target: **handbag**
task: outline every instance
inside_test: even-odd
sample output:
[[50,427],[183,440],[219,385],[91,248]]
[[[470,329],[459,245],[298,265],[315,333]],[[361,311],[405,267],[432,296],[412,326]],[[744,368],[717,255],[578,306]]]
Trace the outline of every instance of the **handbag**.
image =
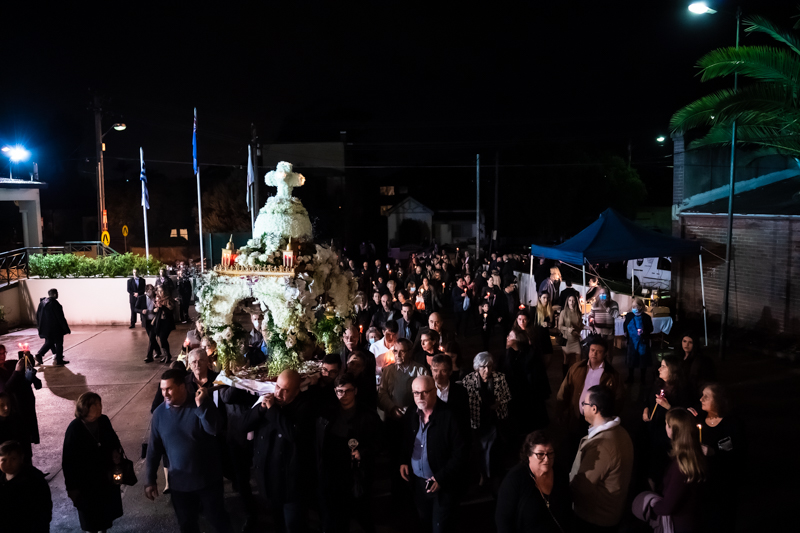
[[114,484],[119,485],[135,486],[138,481],[137,477],[135,474],[133,461],[129,460],[125,454],[124,450],[120,448],[121,459],[119,463],[114,466],[111,472],[111,479]]
[[465,296],[464,299],[463,303],[462,308],[464,311],[468,311],[470,307],[471,301],[469,296]]

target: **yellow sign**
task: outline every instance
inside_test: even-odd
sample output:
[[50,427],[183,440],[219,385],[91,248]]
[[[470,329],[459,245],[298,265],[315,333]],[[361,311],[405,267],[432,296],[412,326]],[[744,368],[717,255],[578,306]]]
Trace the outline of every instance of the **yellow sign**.
[[101,241],[105,246],[109,246],[110,242],[110,235],[108,231],[103,231],[101,235]]
[[124,237],[127,237],[128,233],[128,229],[127,225],[124,225],[122,228],[122,233]]

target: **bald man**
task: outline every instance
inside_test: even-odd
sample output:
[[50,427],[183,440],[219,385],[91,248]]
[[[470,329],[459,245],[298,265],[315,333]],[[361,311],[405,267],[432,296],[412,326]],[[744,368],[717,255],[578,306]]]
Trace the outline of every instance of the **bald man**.
[[295,370],[286,370],[279,375],[273,393],[264,395],[260,404],[249,411],[245,417],[245,431],[256,431],[254,447],[254,463],[260,493],[268,499],[278,531],[305,531],[307,527],[307,503],[312,490],[311,482],[316,460],[314,456],[314,425],[317,415],[314,404],[310,402],[307,393],[300,393],[301,377]]
[[410,482],[415,505],[424,531],[446,532],[455,530],[456,514],[458,509],[460,489],[465,480],[465,474],[469,453],[469,445],[456,415],[445,403],[438,400],[436,387],[433,377],[425,375],[413,379],[412,388],[416,409],[408,411],[405,416],[408,429],[405,433],[404,458],[400,468],[400,475],[405,481]]

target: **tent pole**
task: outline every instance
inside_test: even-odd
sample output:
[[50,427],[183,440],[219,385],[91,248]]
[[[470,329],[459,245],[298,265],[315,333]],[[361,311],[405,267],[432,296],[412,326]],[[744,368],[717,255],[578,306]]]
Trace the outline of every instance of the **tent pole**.
[[632,298],[636,299],[635,298],[635,271],[632,265],[631,270],[631,282]]
[[531,300],[530,295],[530,289],[531,283],[534,283],[533,278],[533,263],[534,257],[532,253],[530,255],[530,268],[528,288],[528,293],[526,296],[527,301],[529,309],[530,309],[530,304]]
[[699,256],[700,277],[701,285],[702,302],[703,314],[704,327],[705,339],[705,346],[708,347],[707,321],[706,314],[706,306],[704,288],[703,264],[702,257],[702,250]]
[[585,304],[586,302],[586,278],[585,263],[585,259],[584,257],[584,261],[582,264],[582,279],[583,287],[582,285],[583,295],[583,300]]

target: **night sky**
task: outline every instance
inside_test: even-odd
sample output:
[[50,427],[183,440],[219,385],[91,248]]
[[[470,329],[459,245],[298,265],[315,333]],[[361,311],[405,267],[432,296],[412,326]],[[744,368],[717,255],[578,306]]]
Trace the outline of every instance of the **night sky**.
[[[0,143],[25,143],[49,188],[43,195],[44,214],[69,207],[72,218],[95,214],[92,95],[104,98],[104,129],[121,120],[129,129],[107,135],[106,168],[109,194],[130,196],[133,207],[138,206],[138,147],[143,145],[147,160],[176,162],[147,164],[152,177],[171,182],[170,202],[192,208],[191,144],[192,108],[197,106],[200,168],[244,166],[251,122],[257,126],[260,142],[334,142],[347,130],[347,175],[356,179],[367,203],[378,185],[408,183],[410,192],[433,207],[473,207],[474,170],[459,165],[473,165],[476,152],[483,155],[487,194],[493,183],[495,153],[500,157],[501,208],[509,202],[499,224],[511,234],[525,234],[541,216],[561,217],[571,198],[587,191],[561,190],[547,183],[559,180],[544,169],[604,154],[627,158],[630,142],[633,164],[648,189],[647,206],[671,204],[671,145],[658,146],[654,137],[668,133],[668,118],[681,106],[722,86],[724,82],[700,83],[694,64],[707,50],[734,44],[735,20],[730,14],[695,16],[686,10],[687,1],[649,2],[451,3],[445,8],[432,8],[430,3],[373,2],[344,7],[336,3],[215,3],[210,10],[191,5],[106,4],[91,13],[82,5],[30,12],[4,7],[4,80],[0,89]],[[759,13],[789,28],[797,11],[790,1],[741,1],[744,13]],[[742,44],[771,43],[767,37],[743,35]],[[717,9],[735,11],[736,2],[708,2]]]

